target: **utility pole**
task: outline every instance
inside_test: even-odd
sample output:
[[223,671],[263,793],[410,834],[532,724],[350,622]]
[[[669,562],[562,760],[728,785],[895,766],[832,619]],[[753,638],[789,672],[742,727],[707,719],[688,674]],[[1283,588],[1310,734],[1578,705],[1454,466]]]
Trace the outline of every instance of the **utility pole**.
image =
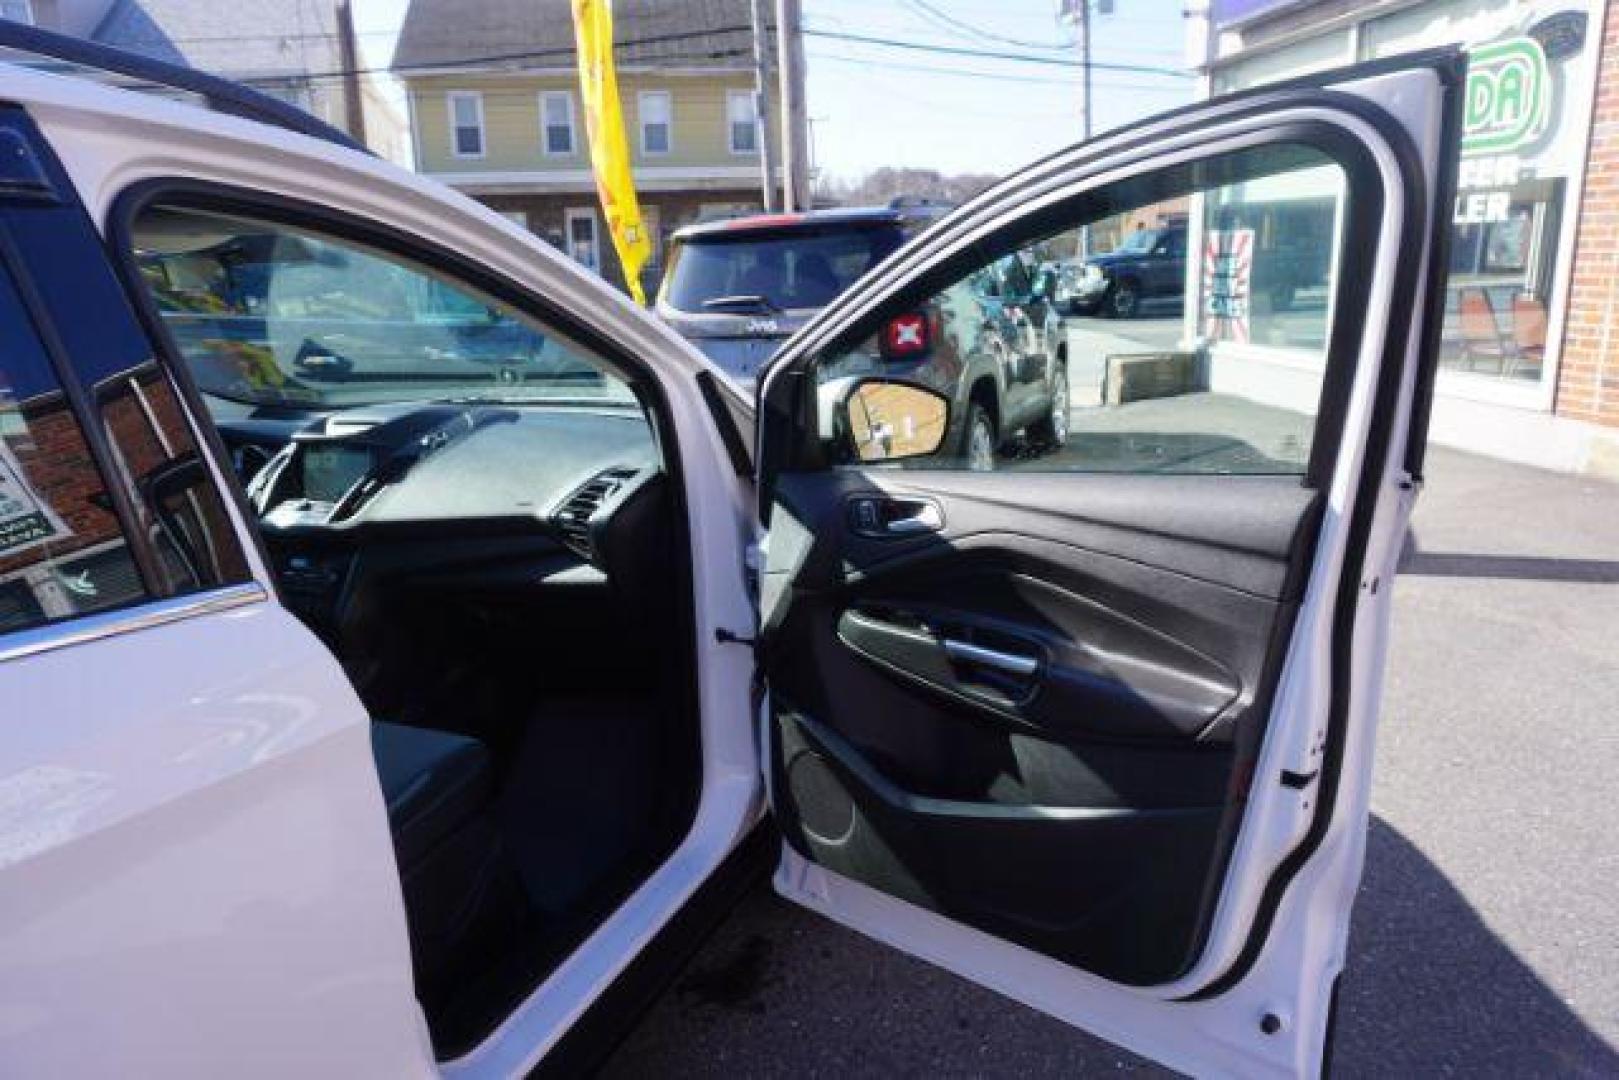
[[769,31],[764,0],[751,0],[751,18],[753,33],[753,56],[756,82],[755,93],[755,109],[762,176],[762,204],[765,212],[772,213],[780,209],[776,126],[772,121],[771,68]]
[[1080,55],[1082,86],[1081,136],[1083,141],[1090,141],[1092,134],[1093,95],[1090,0],[1078,0],[1077,43]]
[[777,26],[785,180],[784,208],[789,211],[808,210],[812,204],[809,182],[807,123],[805,95],[805,68],[800,0],[777,0]]
[[[1093,94],[1091,44],[1091,0],[1062,0],[1059,17],[1060,21],[1070,23],[1074,28],[1080,63],[1081,85],[1080,133],[1082,142],[1088,142],[1092,136],[1092,118]],[[1078,253],[1082,259],[1090,256],[1090,230],[1088,224],[1080,230]]]

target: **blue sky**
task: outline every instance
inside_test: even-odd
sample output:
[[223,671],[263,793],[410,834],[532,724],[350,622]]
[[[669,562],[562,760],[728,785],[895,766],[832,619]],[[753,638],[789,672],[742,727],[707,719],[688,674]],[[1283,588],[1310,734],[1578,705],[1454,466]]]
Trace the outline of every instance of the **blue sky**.
[[[1078,140],[1080,91],[1077,67],[1061,66],[1078,55],[1066,45],[1072,34],[1057,22],[1058,0],[802,0],[807,31],[808,95],[817,167],[831,175],[853,178],[885,165],[937,168],[942,171],[1003,173]],[[1184,0],[1113,0],[1114,11],[1093,18],[1093,60],[1114,65],[1185,70]],[[1191,101],[1193,80],[1149,73],[1097,70],[1093,123],[1097,132]],[[360,42],[369,64],[386,64],[407,0],[355,0]],[[888,38],[920,46],[971,50],[973,57],[836,40],[821,33]],[[1046,63],[992,58],[986,52],[1003,52],[1038,58]]]
[[[1009,52],[1055,60],[1076,60],[1077,52],[1063,47],[1072,35],[1056,21],[1057,0],[886,0],[804,0],[809,111],[814,121],[817,165],[835,176],[856,176],[882,165],[930,167],[943,171],[1004,173],[1080,139],[1080,79],[1076,68],[987,58],[984,51]],[[1183,0],[1115,0],[1113,13],[1093,17],[1093,60],[1112,64],[1185,70]],[[1191,101],[1193,79],[1099,70],[1094,73],[1093,130],[1102,130]],[[891,38],[917,44],[979,51],[974,57],[865,45],[816,36],[813,31]],[[982,34],[975,34],[929,13],[929,7]],[[1046,47],[1022,47],[996,42],[983,34]]]

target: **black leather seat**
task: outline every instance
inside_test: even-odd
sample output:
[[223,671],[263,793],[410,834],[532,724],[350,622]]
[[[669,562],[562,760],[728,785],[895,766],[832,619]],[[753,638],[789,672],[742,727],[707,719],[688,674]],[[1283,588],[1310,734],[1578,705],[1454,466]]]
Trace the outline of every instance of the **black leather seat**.
[[432,850],[488,807],[492,792],[492,772],[488,750],[477,739],[442,731],[374,721],[371,726],[373,752],[392,830],[397,860],[408,875]]
[[450,732],[372,721],[371,730],[376,767],[386,803],[407,914],[418,996],[431,1015],[469,972],[476,971],[517,932],[526,913],[518,877],[509,862],[495,821],[493,769],[489,752],[481,741]]

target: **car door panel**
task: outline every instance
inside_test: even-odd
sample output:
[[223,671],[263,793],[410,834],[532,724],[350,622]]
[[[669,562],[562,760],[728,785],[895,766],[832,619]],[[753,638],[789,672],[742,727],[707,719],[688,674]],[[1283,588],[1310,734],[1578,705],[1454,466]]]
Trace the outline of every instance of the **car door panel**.
[[[776,810],[785,835],[808,859],[1120,982],[1149,983],[1172,979],[1191,958],[1245,719],[1264,705],[1274,627],[1287,622],[1300,594],[1295,566],[1309,550],[1320,499],[1293,480],[1258,478],[1228,495],[1175,478],[1020,476],[1018,505],[1010,507],[993,474],[852,471],[781,477],[776,513],[804,530],[807,545],[772,545],[766,571],[771,651]],[[923,536],[871,537],[848,507],[870,498],[907,502],[924,497],[939,508],[942,528]],[[1085,874],[1061,875],[1062,888],[1031,886],[1062,864],[1088,867]]]
[[68,631],[80,641],[20,658],[0,643],[0,696],[26,706],[0,752],[9,808],[0,894],[0,966],[7,972],[0,1007],[20,1021],[0,1035],[0,1055],[17,1075],[111,1075],[139,1067],[178,1076],[270,1076],[311,1071],[312,1046],[288,1035],[320,1033],[319,1056],[326,1075],[431,1076],[432,1054],[415,1000],[405,922],[386,818],[371,761],[367,717],[335,662],[305,629],[255,585],[86,620]]
[[[1383,588],[1414,489],[1400,464],[1421,458],[1407,433],[1421,430],[1435,307],[1420,296],[1440,246],[1462,71],[1457,55],[1435,53],[1337,73],[1186,111],[1053,158],[981,197],[859,286],[786,347],[762,387],[762,514],[769,528],[761,590],[761,650],[771,697],[763,728],[773,807],[787,839],[776,887],[788,898],[1189,1072],[1241,1076],[1311,1074],[1319,1069],[1358,864],[1388,602]],[[920,452],[793,441],[773,426],[794,416],[794,381],[864,339],[889,305],[913,304],[977,266],[1127,210],[1178,205],[1236,252],[1268,221],[1266,204],[1325,193],[1336,199],[1333,292],[1311,361],[1321,380],[1310,407],[1285,404],[1268,384],[1221,380],[1247,374],[1250,310],[1239,304],[1199,308],[1193,375],[1217,383],[1168,387],[1184,408],[1099,409],[1094,437],[1074,417],[1067,446],[1044,463],[1038,450],[995,473],[961,474],[925,457],[872,467],[871,459]],[[1303,436],[1260,433],[1223,450],[1220,410],[1240,400],[1309,417]],[[1271,321],[1250,340],[1284,344],[1293,330]],[[1245,266],[1219,266],[1240,295]],[[1134,475],[1088,475],[1123,460]]]
[[[23,386],[30,436],[54,451],[53,472],[40,478],[62,497],[65,548],[106,545],[108,531],[84,518],[76,476],[96,469],[127,484],[130,495],[117,509],[131,550],[145,551],[136,598],[102,612],[0,635],[0,699],[12,704],[7,738],[1,743],[0,918],[0,1012],[16,1020],[0,1031],[0,1059],[21,1075],[97,1075],[133,1071],[183,1076],[280,1075],[302,1069],[336,1075],[371,1070],[402,1077],[432,1074],[432,1053],[414,996],[404,908],[368,737],[369,718],[337,664],[308,630],[279,605],[219,469],[198,446],[200,427],[140,328],[70,174],[47,143],[28,110],[0,109],[0,131],[30,182],[0,196],[0,257],[26,297],[27,318],[53,358],[63,390],[43,395]],[[76,414],[88,419],[90,450],[63,451],[53,433]],[[86,577],[63,584],[92,593],[102,584]]]

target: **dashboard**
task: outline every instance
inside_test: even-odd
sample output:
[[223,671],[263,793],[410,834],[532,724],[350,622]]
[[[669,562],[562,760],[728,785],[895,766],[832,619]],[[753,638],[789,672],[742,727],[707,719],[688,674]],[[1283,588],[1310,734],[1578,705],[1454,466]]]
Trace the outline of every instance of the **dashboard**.
[[642,584],[657,553],[644,551],[654,528],[666,525],[671,497],[652,426],[638,407],[477,403],[391,403],[327,414],[222,420],[217,425],[235,461],[265,461],[247,481],[247,492],[287,604],[322,636],[337,638],[360,594],[379,583],[460,582],[469,594],[486,587],[505,596],[565,585],[575,597],[583,586],[618,592]]

